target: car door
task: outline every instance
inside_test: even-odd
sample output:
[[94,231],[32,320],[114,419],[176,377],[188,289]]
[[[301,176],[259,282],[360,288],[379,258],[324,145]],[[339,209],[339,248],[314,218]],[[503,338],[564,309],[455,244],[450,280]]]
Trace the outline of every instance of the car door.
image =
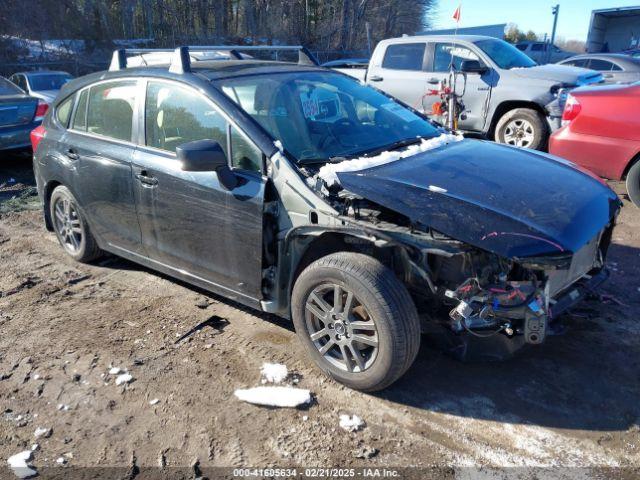
[[[458,77],[456,89],[459,95],[463,93],[462,100],[465,106],[466,120],[459,120],[459,127],[464,130],[473,131],[483,131],[488,111],[492,84],[495,73],[489,66],[485,73],[469,73],[466,77],[466,89],[462,75]],[[463,60],[478,60],[482,65],[487,65],[476,52],[467,46],[458,43],[446,42],[430,43],[427,67],[429,77],[439,82],[445,80],[449,81],[450,66],[452,62],[456,70],[460,71]],[[426,97],[431,99],[435,102],[439,97]]]
[[412,42],[410,43],[400,43],[388,45],[381,59],[377,58],[372,59],[367,76],[367,82],[390,95],[417,109],[422,111],[422,101],[426,92],[436,87],[428,84],[428,76],[424,69],[426,49],[426,42]]
[[78,92],[78,97],[70,127],[61,140],[62,153],[75,175],[74,192],[87,218],[92,232],[107,248],[137,253],[141,252],[141,239],[132,187],[131,163],[135,145],[132,140],[134,133],[134,116],[137,86],[137,80],[114,80],[95,84]]
[[[266,179],[262,174],[263,161],[262,154],[213,102],[191,87],[173,82],[149,80],[146,86],[144,117],[144,129],[139,140],[141,145],[134,155],[133,177],[135,182],[135,192],[143,243],[148,258],[190,280],[195,281],[232,298],[241,297],[256,299],[261,296],[262,269],[262,210]],[[186,172],[181,169],[181,163],[176,154],[176,147],[187,142],[203,139],[215,140],[220,144],[230,160],[230,166],[238,182],[235,188],[227,189],[221,183],[216,172]]]

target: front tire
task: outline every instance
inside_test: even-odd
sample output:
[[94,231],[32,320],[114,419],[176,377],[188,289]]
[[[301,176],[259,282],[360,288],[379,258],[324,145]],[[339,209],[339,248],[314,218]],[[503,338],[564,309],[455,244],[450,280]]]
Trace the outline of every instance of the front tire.
[[415,360],[420,346],[420,325],[416,308],[406,288],[389,269],[373,258],[363,254],[348,252],[340,252],[323,257],[309,265],[298,277],[292,292],[292,315],[296,331],[307,351],[318,366],[331,377],[351,388],[363,391],[376,391],[386,388],[402,376]]
[[495,141],[499,143],[505,144],[522,148],[527,148],[537,150],[542,150],[546,148],[549,135],[549,128],[543,115],[536,110],[525,108],[516,108],[505,113],[499,120],[496,126],[495,133]]
[[640,159],[630,168],[626,180],[626,184],[627,192],[629,196],[631,201],[638,207],[640,207]]
[[64,186],[58,186],[53,190],[49,204],[50,208],[50,215],[54,231],[64,251],[77,261],[85,263],[96,259],[101,256],[101,252],[93,236],[90,231],[86,221],[80,211],[77,201],[68,188]]

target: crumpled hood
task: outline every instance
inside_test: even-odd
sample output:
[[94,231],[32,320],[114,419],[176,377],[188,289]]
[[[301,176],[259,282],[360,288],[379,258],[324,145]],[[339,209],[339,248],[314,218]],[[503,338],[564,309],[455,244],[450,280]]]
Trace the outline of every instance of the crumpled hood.
[[580,170],[569,162],[538,152],[517,149],[493,143],[475,140],[465,140],[390,163],[359,171],[338,173],[341,185],[348,190],[453,238],[508,258],[534,256],[562,252],[576,252],[611,222],[621,205],[615,193],[594,176]]
[[602,75],[595,71],[587,69],[564,65],[548,64],[527,68],[512,69],[511,72],[523,78],[552,81],[558,83],[564,83],[570,85],[584,85],[598,82],[602,80]]

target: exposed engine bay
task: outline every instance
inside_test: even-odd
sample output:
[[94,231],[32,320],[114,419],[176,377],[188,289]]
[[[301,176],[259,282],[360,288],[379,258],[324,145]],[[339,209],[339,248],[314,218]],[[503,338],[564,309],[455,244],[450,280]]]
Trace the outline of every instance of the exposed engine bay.
[[557,316],[593,292],[594,288],[607,278],[604,261],[613,225],[601,232],[575,254],[568,252],[524,258],[507,258],[457,240],[339,187],[327,187],[318,182],[319,193],[340,213],[339,220],[345,225],[366,229],[374,243],[353,241],[351,247],[364,249],[368,254],[379,257],[403,279],[416,303],[423,325],[423,332],[445,337],[444,347],[463,360],[502,359],[526,344],[541,344],[547,336],[561,332]]

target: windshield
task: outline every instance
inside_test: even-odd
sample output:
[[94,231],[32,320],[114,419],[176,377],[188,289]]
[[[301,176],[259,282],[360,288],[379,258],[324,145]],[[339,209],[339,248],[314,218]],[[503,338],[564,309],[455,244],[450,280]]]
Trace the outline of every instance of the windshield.
[[31,90],[36,91],[57,90],[61,89],[63,85],[73,78],[68,74],[39,74],[37,75],[30,75],[28,78]]
[[496,39],[487,39],[474,42],[478,47],[496,63],[498,67],[502,69],[523,68],[528,68],[538,65],[532,59],[512,45],[502,40]]
[[11,82],[1,77],[0,78],[0,95],[10,95],[25,94],[21,89]]
[[432,124],[388,97],[341,74],[326,72],[296,72],[257,75],[219,80],[213,83],[253,118],[274,138],[281,141],[285,149],[302,163],[327,161],[335,157],[357,156],[387,147],[395,149],[420,137],[427,138],[438,136],[439,132]]

